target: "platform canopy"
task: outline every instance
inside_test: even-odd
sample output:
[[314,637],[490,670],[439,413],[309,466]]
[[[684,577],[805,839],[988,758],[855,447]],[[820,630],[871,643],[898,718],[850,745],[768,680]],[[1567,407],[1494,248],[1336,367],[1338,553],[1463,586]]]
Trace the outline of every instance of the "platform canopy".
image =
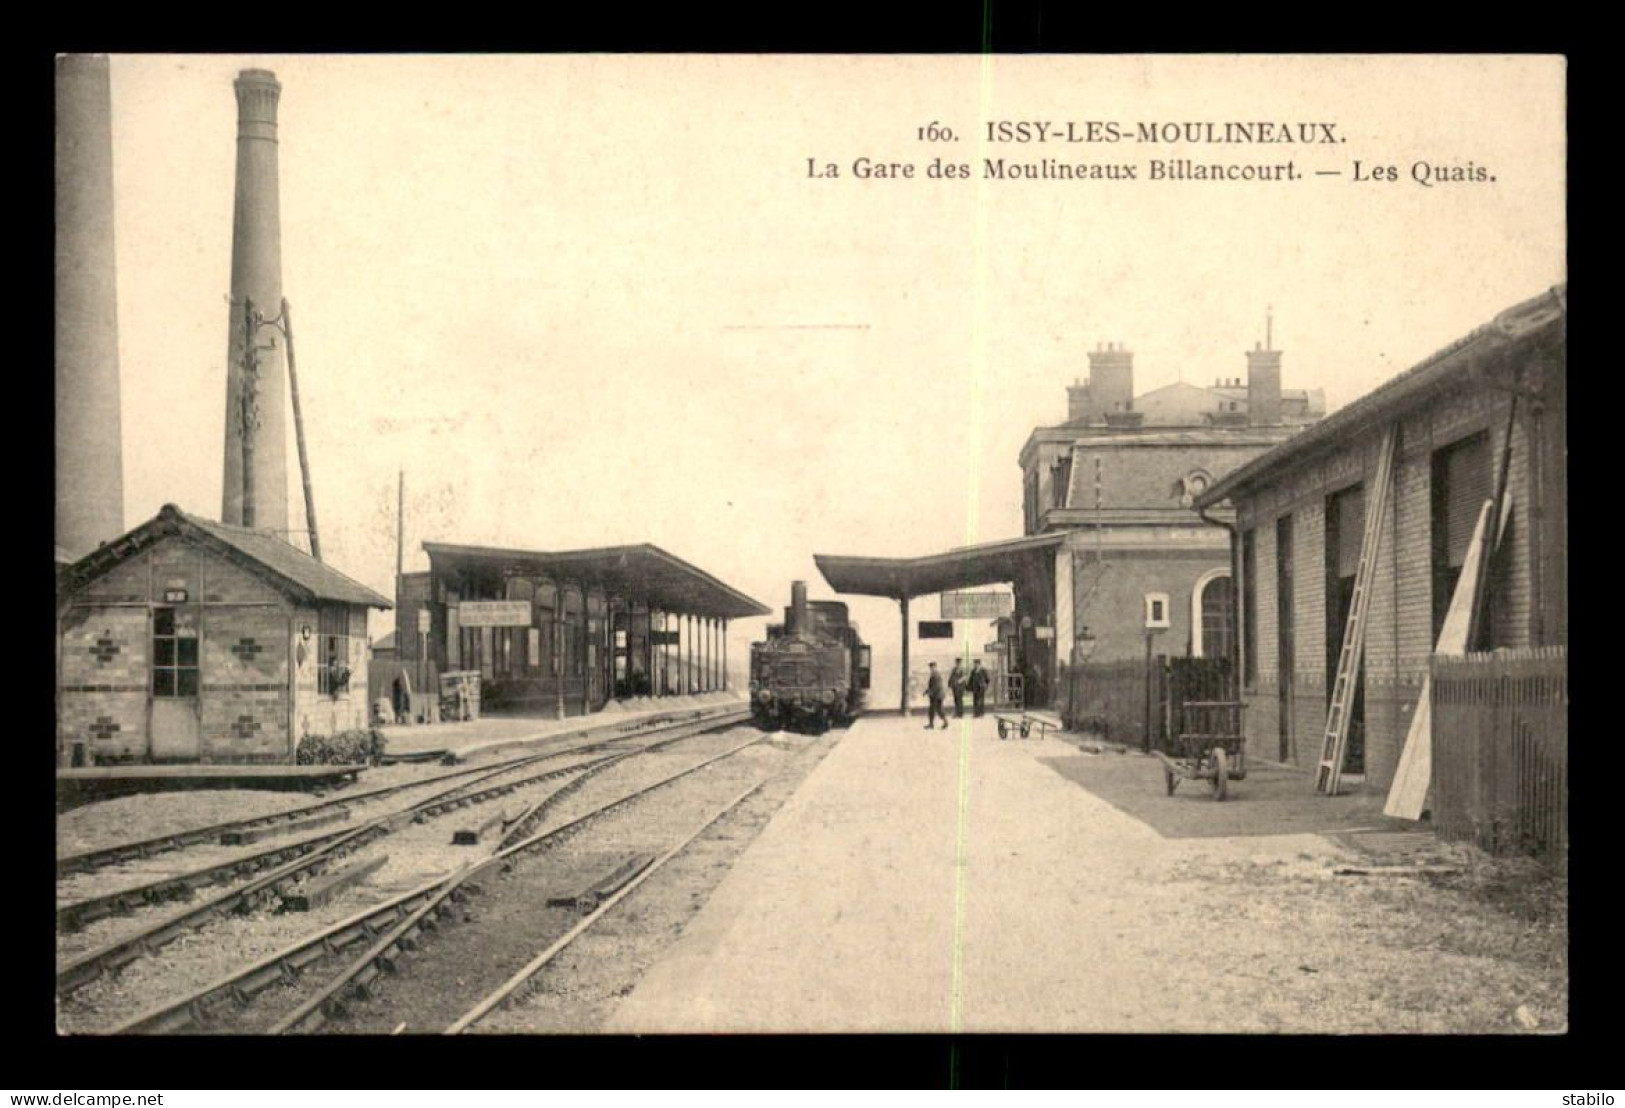
[[600,586],[608,592],[629,599],[643,601],[668,612],[718,619],[744,618],[771,614],[770,609],[702,570],[650,544],[619,546],[559,552],[546,552],[427,542],[422,545],[436,569],[496,572],[514,576],[539,575]]
[[1065,533],[1059,532],[952,549],[947,552],[911,558],[894,558],[814,554],[814,560],[828,583],[839,593],[881,596],[897,600],[1013,580],[1042,566],[1053,548],[1065,541]]

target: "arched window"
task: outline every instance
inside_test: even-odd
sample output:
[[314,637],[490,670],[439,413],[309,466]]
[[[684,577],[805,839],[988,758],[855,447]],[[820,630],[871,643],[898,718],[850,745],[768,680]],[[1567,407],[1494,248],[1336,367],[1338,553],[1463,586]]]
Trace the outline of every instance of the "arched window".
[[1191,644],[1193,657],[1226,658],[1232,655],[1235,630],[1232,597],[1233,584],[1228,568],[1217,568],[1207,572],[1197,580],[1192,591],[1192,633]]

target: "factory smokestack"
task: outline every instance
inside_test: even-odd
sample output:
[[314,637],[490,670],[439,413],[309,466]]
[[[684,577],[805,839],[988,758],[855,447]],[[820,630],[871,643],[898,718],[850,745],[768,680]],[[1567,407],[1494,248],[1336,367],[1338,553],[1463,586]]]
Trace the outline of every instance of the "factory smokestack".
[[[277,142],[277,109],[281,88],[272,71],[247,68],[233,82],[239,111],[230,295],[233,303],[228,314],[228,371],[222,521],[234,524],[244,524],[244,427],[243,420],[244,304],[248,301],[269,320],[278,316],[282,302]],[[253,527],[286,535],[288,527],[286,425],[287,372],[283,345],[275,330],[261,328],[258,337],[257,426],[251,429]]]
[[74,560],[124,532],[115,257],[109,60],[104,56],[67,55],[56,58],[55,223],[55,545]]

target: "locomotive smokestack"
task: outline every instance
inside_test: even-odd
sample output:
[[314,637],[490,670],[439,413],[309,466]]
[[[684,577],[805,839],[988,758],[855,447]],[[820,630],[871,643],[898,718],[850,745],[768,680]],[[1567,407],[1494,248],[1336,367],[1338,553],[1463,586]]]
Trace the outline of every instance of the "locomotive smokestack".
[[56,217],[55,293],[55,543],[74,560],[124,532],[116,289],[109,60],[106,56],[65,55],[56,59],[55,213]]
[[[244,524],[244,430],[242,416],[245,300],[268,319],[278,315],[283,297],[280,264],[280,220],[278,186],[277,110],[281,87],[271,71],[259,69],[242,70],[234,83],[239,112],[231,280],[232,306],[228,314],[228,382],[224,460],[223,522]],[[252,436],[253,525],[259,529],[286,533],[288,526],[286,444],[287,371],[281,342],[273,349],[260,350],[257,389],[258,426],[246,432]],[[259,345],[266,346],[276,332],[265,329]]]
[[809,617],[806,581],[793,581],[792,586],[792,602],[789,613],[789,627],[785,630],[788,635],[804,634],[808,631]]

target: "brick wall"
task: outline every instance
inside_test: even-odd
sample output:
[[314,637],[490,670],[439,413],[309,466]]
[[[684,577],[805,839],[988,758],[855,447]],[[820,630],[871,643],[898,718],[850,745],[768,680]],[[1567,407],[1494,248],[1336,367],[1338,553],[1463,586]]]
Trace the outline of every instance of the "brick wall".
[[1106,551],[1102,568],[1098,568],[1086,531],[1074,536],[1073,632],[1087,625],[1097,641],[1090,662],[1103,662],[1144,657],[1144,597],[1147,592],[1163,592],[1169,596],[1170,629],[1157,633],[1152,650],[1157,654],[1184,655],[1188,652],[1191,634],[1191,594],[1197,580],[1214,568],[1229,568],[1228,547],[1223,530],[1213,529],[1223,546],[1217,550],[1132,552]]
[[[1214,443],[1146,446],[1085,442],[1078,446],[1072,476],[1072,507],[1090,509],[1095,506],[1095,459],[1100,458],[1101,507],[1106,509],[1178,507],[1179,497],[1173,490],[1174,483],[1196,469],[1205,469],[1215,480],[1264,451],[1266,446]],[[1040,501],[1047,509],[1048,499]]]
[[294,741],[304,735],[327,735],[368,726],[370,714],[367,702],[368,644],[366,634],[366,610],[360,610],[359,617],[352,611],[347,661],[351,674],[348,689],[336,696],[320,693],[318,677],[319,662],[316,630],[319,626],[316,609],[299,609],[294,614],[295,629],[306,623],[314,630],[303,661],[296,665],[292,724]]
[[[256,606],[205,606],[202,636],[203,695],[200,699],[203,758],[210,762],[285,761],[289,750],[288,668],[289,615],[285,609]],[[210,572],[211,589],[216,576]]]
[[107,573],[91,582],[75,594],[76,599],[84,601],[129,602],[146,602],[151,594],[149,553],[143,552],[116,566]]
[[140,757],[148,751],[147,710],[150,647],[148,614],[145,606],[115,607],[76,606],[65,611],[60,624],[59,655],[60,684],[57,719],[58,754],[67,755],[75,742],[89,743],[88,753],[105,758]]
[[[1483,430],[1490,439],[1489,464],[1498,468],[1507,412],[1506,395],[1472,384],[1446,392],[1401,421],[1386,532],[1374,564],[1367,623],[1365,664],[1366,774],[1373,788],[1390,783],[1414,713],[1432,649],[1432,457],[1436,450]],[[1377,427],[1335,451],[1280,470],[1271,484],[1250,490],[1237,504],[1239,524],[1255,528],[1258,572],[1256,622],[1259,682],[1248,694],[1247,726],[1250,748],[1263,758],[1279,755],[1278,729],[1275,520],[1286,511],[1295,515],[1294,539],[1296,639],[1294,714],[1295,761],[1308,769],[1318,760],[1330,677],[1326,670],[1325,498],[1332,492],[1374,475],[1382,430]],[[1528,551],[1528,460],[1524,426],[1514,426],[1512,462],[1507,479],[1515,501],[1492,586],[1496,591],[1492,628],[1497,646],[1528,646],[1532,579]]]

